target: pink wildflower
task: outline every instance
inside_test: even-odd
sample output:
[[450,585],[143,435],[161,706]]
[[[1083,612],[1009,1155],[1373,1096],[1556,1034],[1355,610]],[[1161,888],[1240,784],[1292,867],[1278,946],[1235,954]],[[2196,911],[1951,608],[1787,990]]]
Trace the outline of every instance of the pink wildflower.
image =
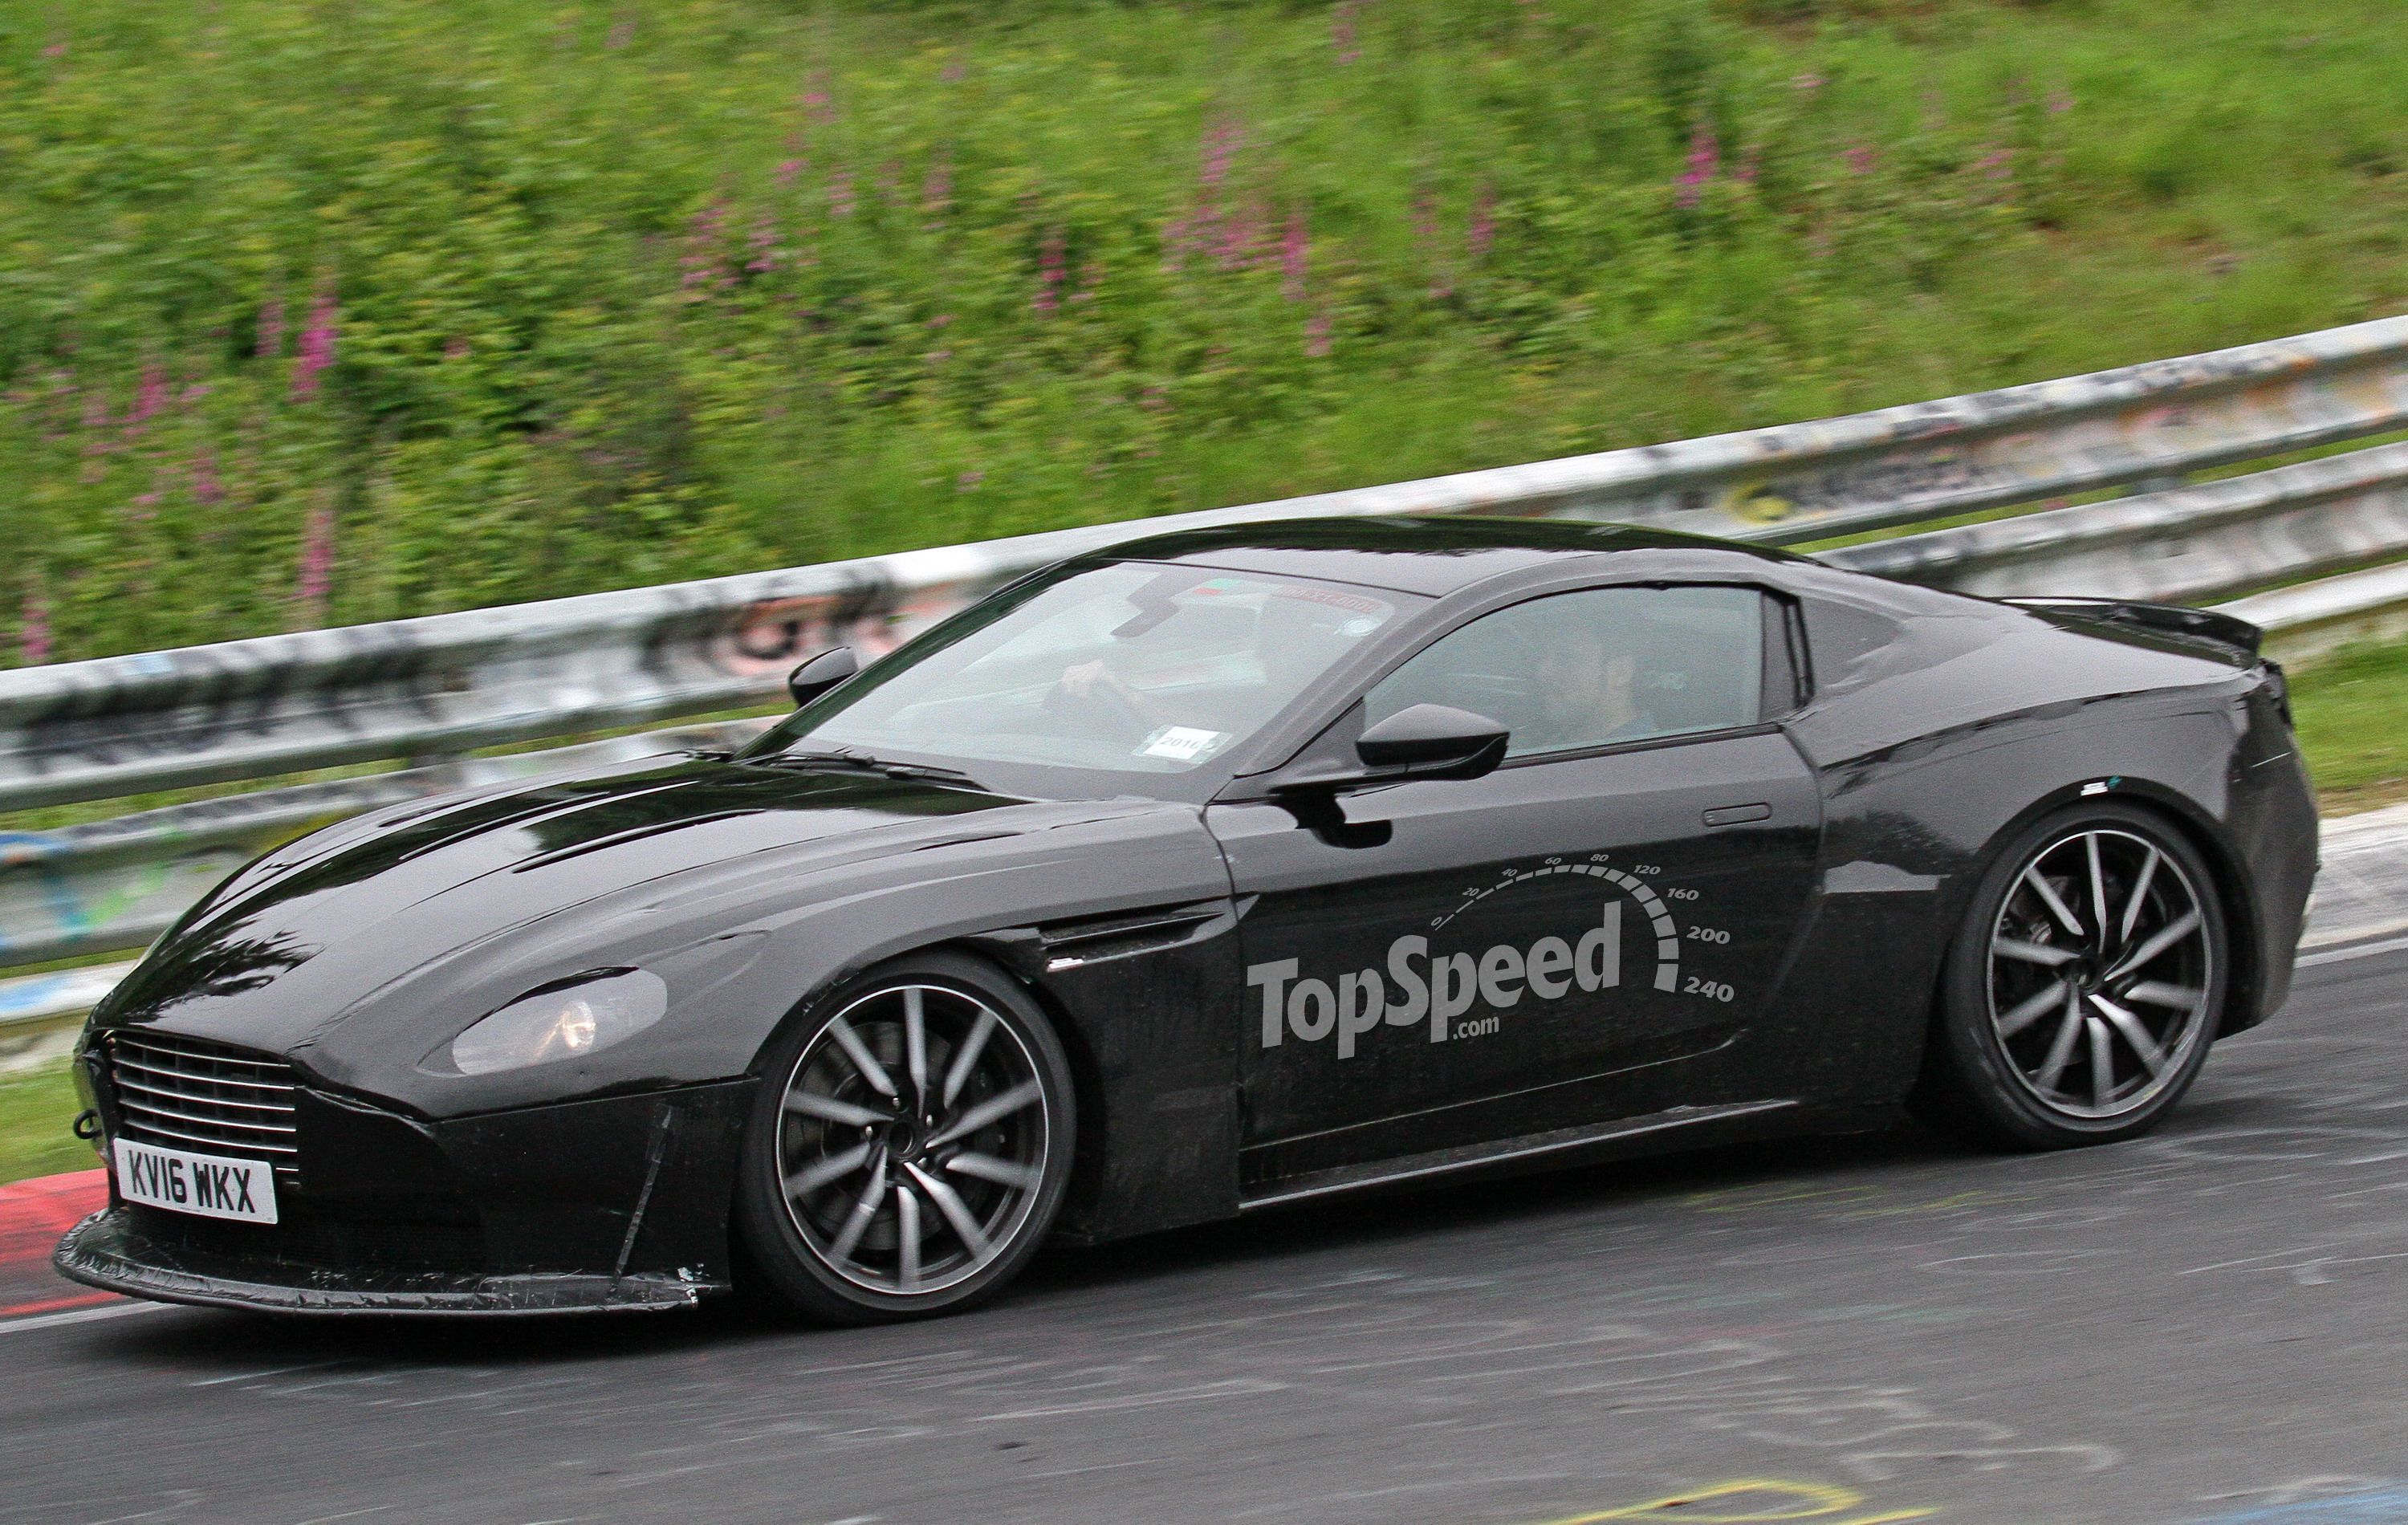
[[957,492],[967,493],[976,489],[983,482],[985,474],[982,470],[968,470],[959,474],[956,484]]
[[1031,304],[1039,314],[1051,314],[1058,310],[1060,305],[1059,289],[1066,276],[1065,249],[1061,233],[1056,229],[1048,232],[1040,252],[1039,288]]
[[922,209],[930,217],[942,217],[950,209],[953,191],[953,175],[948,162],[941,158],[932,164],[925,175],[922,191]]
[[1827,82],[1824,76],[1810,71],[1795,75],[1790,81],[1792,88],[1801,93],[1810,94],[1822,88]]
[[1199,183],[1207,191],[1218,188],[1226,180],[1243,138],[1243,129],[1235,121],[1225,118],[1208,129],[1204,141],[1199,166]]
[[1325,358],[1331,352],[1332,321],[1326,312],[1317,312],[1310,319],[1306,326],[1305,352],[1311,358]]
[[1859,175],[1870,174],[1879,163],[1878,151],[1869,144],[1857,143],[1845,151],[1844,157],[1853,173]]
[[205,507],[213,506],[224,496],[212,453],[205,445],[197,451],[189,464],[187,473],[190,494],[195,501]]
[[1453,295],[1452,284],[1438,264],[1436,251],[1439,239],[1438,206],[1435,192],[1426,189],[1416,195],[1412,221],[1418,245],[1433,261],[1433,272],[1429,294],[1433,300],[1445,300]]
[[828,185],[829,214],[838,219],[850,218],[856,206],[852,174],[849,170],[838,168],[830,175]]
[[611,50],[622,50],[633,41],[636,31],[636,20],[632,14],[623,14],[621,18],[611,28],[606,38],[606,47]]
[[1250,202],[1243,205],[1236,215],[1226,219],[1223,226],[1218,255],[1220,267],[1226,270],[1242,269],[1250,264],[1263,221],[1263,209],[1258,202]]
[[757,219],[750,237],[751,255],[746,266],[748,272],[765,275],[777,267],[776,228],[772,220],[766,214]]
[[1300,207],[1292,212],[1287,222],[1282,251],[1283,295],[1290,303],[1301,301],[1306,295],[1308,274],[1309,240],[1305,210]]
[[1718,140],[1710,127],[1701,122],[1695,130],[1685,169],[1677,180],[1677,204],[1684,209],[1694,209],[1699,202],[1705,186],[1712,181],[1719,171],[1720,156]]
[[52,640],[48,600],[37,587],[25,596],[21,619],[20,641],[23,663],[27,666],[39,666],[49,661],[52,647]]
[[154,362],[144,367],[133,409],[126,421],[129,430],[136,430],[165,410],[170,396],[165,367]]
[[1495,209],[1496,196],[1492,186],[1484,183],[1476,195],[1472,212],[1466,235],[1467,252],[1470,260],[1476,263],[1484,259],[1492,248],[1496,228]]
[[793,156],[781,161],[775,171],[774,183],[781,192],[790,189],[808,163],[802,156]]
[[446,341],[443,352],[447,361],[457,362],[467,359],[473,351],[470,342],[465,336],[454,336]]
[[2008,179],[2012,174],[2012,151],[2002,148],[1991,151],[1976,162],[1972,167],[1994,180]]
[[255,352],[259,359],[271,359],[281,355],[284,329],[284,306],[280,296],[271,295],[263,305],[258,315],[257,335]]
[[1337,63],[1343,66],[1359,61],[1360,51],[1355,14],[1360,9],[1360,0],[1340,0],[1332,11],[1331,38]]
[[703,300],[704,289],[723,289],[731,281],[721,252],[727,207],[724,198],[714,198],[696,212],[689,223],[684,251],[681,257],[681,287],[689,294],[687,300]]
[[335,554],[335,525],[331,510],[322,506],[312,511],[308,525],[294,596],[307,627],[314,627],[322,621],[325,601],[330,588]]
[[2074,107],[2074,100],[2071,93],[2062,85],[2052,89],[2047,98],[2046,108],[2050,114],[2057,115],[2070,111]]
[[332,365],[335,354],[337,328],[337,299],[331,284],[313,300],[307,327],[300,338],[289,392],[293,401],[306,400],[317,393],[321,374]]

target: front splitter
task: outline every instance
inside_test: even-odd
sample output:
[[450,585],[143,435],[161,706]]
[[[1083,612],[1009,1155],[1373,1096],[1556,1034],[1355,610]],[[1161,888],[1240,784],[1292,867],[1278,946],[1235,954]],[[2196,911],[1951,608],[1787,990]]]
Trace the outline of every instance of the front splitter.
[[203,1254],[150,1239],[129,1225],[122,1209],[111,1208],[87,1217],[65,1233],[52,1258],[59,1273],[83,1285],[143,1299],[221,1308],[313,1315],[375,1315],[518,1316],[583,1312],[654,1312],[692,1306],[707,1294],[728,1289],[724,1283],[666,1273],[612,1275],[574,1273],[347,1272],[284,1262],[260,1262]]

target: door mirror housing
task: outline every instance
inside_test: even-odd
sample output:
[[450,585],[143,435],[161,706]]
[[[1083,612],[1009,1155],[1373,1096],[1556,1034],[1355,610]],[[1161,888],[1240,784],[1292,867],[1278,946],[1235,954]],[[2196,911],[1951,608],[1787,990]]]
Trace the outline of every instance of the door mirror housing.
[[1355,742],[1354,752],[1362,766],[1357,771],[1303,771],[1272,784],[1271,794],[1294,799],[1304,797],[1327,798],[1348,791],[1410,781],[1474,779],[1492,771],[1505,755],[1511,734],[1504,726],[1485,716],[1447,706],[1426,703],[1412,706],[1369,727]]
[[1504,756],[1510,731],[1498,722],[1470,712],[1430,702],[1410,706],[1367,728],[1355,744],[1356,754],[1368,769],[1383,770],[1400,770],[1414,778],[1474,778],[1492,770]]
[[788,676],[787,688],[794,704],[799,709],[853,676],[859,670],[859,663],[850,647],[838,645],[822,650],[796,666]]

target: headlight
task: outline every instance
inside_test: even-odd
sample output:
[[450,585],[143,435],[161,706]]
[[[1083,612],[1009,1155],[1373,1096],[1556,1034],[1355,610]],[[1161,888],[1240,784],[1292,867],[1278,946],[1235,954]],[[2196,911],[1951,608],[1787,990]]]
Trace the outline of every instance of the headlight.
[[480,1020],[454,1039],[451,1046],[452,1060],[464,1074],[481,1074],[583,1057],[619,1042],[656,1023],[666,1011],[667,987],[658,976],[640,969],[608,972],[583,982],[523,997]]

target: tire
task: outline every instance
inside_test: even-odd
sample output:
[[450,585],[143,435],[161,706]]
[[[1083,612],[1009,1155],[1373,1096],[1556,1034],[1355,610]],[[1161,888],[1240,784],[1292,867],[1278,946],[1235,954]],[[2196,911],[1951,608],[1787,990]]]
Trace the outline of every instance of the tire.
[[2131,1138],[2154,1127],[2185,1095],[2203,1063],[2227,1003],[2230,963],[2226,922],[2210,869],[2195,848],[2159,817],[2143,809],[2100,800],[2052,813],[2005,843],[1981,877],[1946,957],[1935,1023],[1913,1106],[1925,1121],[1983,1143],[2027,1149],[2060,1148]]
[[1027,1262],[1053,1226],[1071,1174],[1076,1126],[1070,1072],[1060,1043],[1036,1003],[1001,973],[968,957],[939,953],[898,959],[810,1004],[764,1052],[763,1079],[743,1142],[735,1213],[741,1259],[768,1294],[808,1316],[842,1325],[892,1321],[965,1309],[998,1292]]

